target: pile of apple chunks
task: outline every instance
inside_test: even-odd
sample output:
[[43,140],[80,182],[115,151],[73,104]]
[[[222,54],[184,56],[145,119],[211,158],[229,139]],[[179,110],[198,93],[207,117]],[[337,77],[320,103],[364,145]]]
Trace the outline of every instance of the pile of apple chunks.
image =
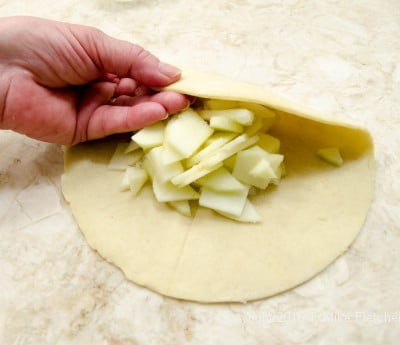
[[276,121],[276,113],[261,105],[243,102],[209,99],[203,99],[196,102],[193,108],[189,108],[165,120],[144,128],[133,134],[131,143],[119,143],[108,167],[113,170],[126,170],[121,185],[121,191],[131,191],[135,196],[149,179],[157,202],[166,203],[181,214],[190,217],[194,208],[199,206],[211,209],[223,216],[241,222],[256,223],[263,220],[248,197],[257,193],[258,190],[264,190],[271,184],[278,184],[284,172],[283,155],[279,154],[280,140],[266,133]]

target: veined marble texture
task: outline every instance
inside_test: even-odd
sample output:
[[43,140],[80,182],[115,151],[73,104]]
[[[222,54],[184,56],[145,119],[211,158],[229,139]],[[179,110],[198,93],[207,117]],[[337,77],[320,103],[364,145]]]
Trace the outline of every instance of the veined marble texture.
[[196,0],[57,0],[0,0],[0,16],[17,15],[32,15],[95,26],[114,36],[138,43],[170,63],[219,73],[241,80],[262,84],[287,97],[369,129],[374,137],[378,165],[375,198],[363,229],[350,249],[317,277],[295,289],[271,298],[245,304],[197,304],[166,298],[127,281],[121,272],[90,249],[79,231],[61,194],[60,179],[63,169],[62,151],[59,146],[35,141],[7,131],[0,131],[0,345],[54,344],[101,345],[172,344],[227,344],[231,345],[286,344],[336,345],[375,344],[398,345],[400,341],[400,0]]

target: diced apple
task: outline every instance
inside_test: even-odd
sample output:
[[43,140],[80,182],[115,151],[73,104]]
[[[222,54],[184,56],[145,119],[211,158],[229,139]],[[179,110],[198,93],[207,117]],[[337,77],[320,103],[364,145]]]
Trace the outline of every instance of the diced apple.
[[222,162],[226,159],[240,151],[256,143],[259,139],[256,135],[250,138],[245,134],[243,134],[223,146],[217,151],[204,159],[197,164],[192,167],[184,172],[171,179],[172,183],[176,185],[181,187],[189,184],[222,166]]
[[323,148],[317,151],[317,155],[322,159],[328,163],[335,166],[341,166],[343,163],[343,159],[338,148],[332,148]]
[[129,145],[128,143],[118,143],[113,155],[110,160],[108,165],[108,169],[113,170],[125,170],[128,166],[132,165],[140,160],[143,156],[143,152],[138,150],[132,152],[124,153]]
[[132,167],[128,167],[125,174],[127,175],[129,187],[134,196],[135,195],[141,190],[141,189],[147,181],[148,180],[148,176],[146,172],[143,168]]
[[164,141],[162,156],[163,163],[168,164],[174,163],[179,161],[183,159],[182,155],[178,153],[170,147],[168,143]]
[[276,113],[270,109],[262,105],[254,103],[243,102],[239,102],[238,106],[249,110],[254,113],[255,116],[258,116],[264,118],[272,118],[276,116]]
[[199,179],[204,176],[221,167],[223,163],[217,163],[217,164],[209,166],[203,166],[199,164],[198,164],[178,175],[171,179],[171,182],[175,185],[179,187],[183,187],[188,185]]
[[158,202],[168,202],[184,200],[191,200],[199,198],[199,194],[191,187],[187,186],[180,188],[176,186],[169,182],[165,182],[163,183],[159,181],[155,178],[153,178],[152,185],[154,194]]
[[160,146],[152,149],[144,158],[144,166],[147,171],[152,178],[156,179],[161,182],[165,182],[168,181],[175,176],[181,174],[184,170],[181,163],[177,162],[169,164],[165,164],[162,159],[163,147]]
[[123,176],[123,178],[120,185],[120,190],[123,191],[128,191],[130,189],[129,180],[129,176],[127,172],[126,170]]
[[263,133],[259,133],[261,134],[258,134],[260,138],[257,144],[259,146],[266,151],[270,152],[271,153],[278,153],[280,148],[280,140],[268,134]]
[[238,156],[234,155],[230,157],[224,161],[224,166],[225,166],[232,171],[234,167],[236,161],[236,157]]
[[208,109],[217,110],[229,109],[236,108],[238,103],[239,102],[226,100],[208,99],[203,102],[204,108]]
[[277,176],[271,167],[269,162],[265,159],[261,159],[251,170],[250,168],[249,174],[254,177],[257,178],[271,178],[269,179],[277,178]]
[[189,217],[191,217],[191,209],[189,203],[189,201],[185,200],[182,200],[178,201],[174,201],[168,202],[169,207],[170,206],[183,215]]
[[195,181],[195,183],[203,187],[219,192],[237,192],[241,191],[246,187],[242,184],[229,173],[229,171],[222,167]]
[[246,134],[242,134],[233,140],[223,146],[216,152],[203,160],[199,164],[206,166],[211,166],[220,162],[222,162],[231,156],[246,148],[251,146],[259,140],[259,136],[253,136],[249,138]]
[[226,131],[230,132],[239,133],[243,132],[243,126],[228,117],[224,116],[212,116],[210,120],[210,127],[216,130]]
[[162,145],[164,138],[164,130],[165,126],[164,122],[158,122],[154,124],[146,127],[142,129],[136,133],[132,136],[132,140],[138,144],[145,151],[150,149],[154,147]]
[[129,153],[134,151],[140,148],[140,147],[136,142],[132,141],[131,141],[125,151],[125,153]]
[[259,132],[261,129],[263,125],[263,118],[259,117],[260,116],[255,116],[252,125],[246,128],[245,133],[249,135],[250,136],[255,134]]
[[258,223],[262,221],[262,217],[259,214],[253,204],[248,200],[247,199],[243,210],[240,216],[234,216],[228,213],[222,212],[217,212],[220,214],[226,217],[240,222],[251,223]]
[[165,130],[165,140],[171,148],[184,158],[191,156],[211,135],[214,131],[208,125],[196,112],[191,109],[188,109],[173,117],[169,120]]
[[253,123],[254,115],[250,110],[242,108],[234,108],[236,109],[218,110],[206,110],[200,111],[200,114],[203,118],[211,121],[213,117],[217,117],[222,116],[226,117],[242,125],[247,126],[251,125]]
[[[275,171],[275,165],[278,161],[276,157],[272,157],[273,162],[274,166],[272,166],[271,161],[271,156],[281,156],[277,155],[270,154],[259,147],[255,146],[251,148],[238,153],[234,169],[233,170],[233,176],[237,178],[240,181],[249,185],[251,185],[261,189],[265,189],[271,181],[271,178],[276,178]],[[272,169],[267,169],[268,174],[259,176],[252,173],[253,169],[259,170],[262,169],[262,163],[263,160],[267,161]],[[260,163],[261,166],[257,167]],[[271,171],[274,175],[270,174]]]
[[213,153],[225,144],[230,141],[235,137],[235,133],[214,133],[205,143],[203,148],[198,152],[191,157],[186,160],[186,166],[191,167],[199,162],[206,157]]
[[233,193],[227,193],[217,192],[213,190],[206,188],[202,188],[199,201],[199,205],[205,207],[212,209],[218,212],[223,212],[235,216],[240,216],[244,208],[246,201],[249,189],[247,185],[242,191]]

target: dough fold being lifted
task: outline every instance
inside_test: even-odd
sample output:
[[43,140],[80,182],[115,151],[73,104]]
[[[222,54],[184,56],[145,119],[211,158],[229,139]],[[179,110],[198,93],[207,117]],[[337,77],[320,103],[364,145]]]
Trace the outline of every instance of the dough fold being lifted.
[[[166,89],[172,90],[199,97],[250,102],[265,105],[275,110],[280,117],[270,133],[281,140],[281,151],[285,158],[286,175],[279,186],[270,188],[251,199],[264,219],[261,224],[242,224],[225,219],[209,210],[200,208],[193,219],[181,215],[155,200],[149,186],[145,187],[137,197],[119,190],[123,172],[108,170],[107,165],[116,145],[116,138],[110,138],[78,145],[67,149],[65,155],[65,171],[62,181],[64,195],[79,226],[91,247],[107,260],[120,268],[130,280],[167,296],[200,302],[247,301],[270,296],[291,288],[309,279],[321,271],[349,247],[364,223],[373,194],[375,168],[372,139],[367,131],[342,123],[331,121],[328,117],[279,97],[258,86],[237,82],[219,76],[193,71],[184,71],[181,80]],[[316,156],[317,150],[324,147],[339,147],[345,163],[339,168],[331,166]]]

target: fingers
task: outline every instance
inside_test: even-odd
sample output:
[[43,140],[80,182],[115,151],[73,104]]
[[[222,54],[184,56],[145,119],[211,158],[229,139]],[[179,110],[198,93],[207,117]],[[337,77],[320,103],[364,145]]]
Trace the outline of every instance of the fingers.
[[113,134],[133,131],[156,122],[168,116],[166,109],[161,104],[154,102],[144,102],[131,107],[105,105],[101,106],[94,111],[89,120],[87,130],[87,139],[89,140],[101,138]]
[[145,102],[156,102],[161,104],[166,110],[168,114],[173,114],[185,108],[188,104],[188,100],[184,95],[170,91],[165,91],[152,95],[147,95],[139,96],[135,97],[123,96],[118,97],[114,103],[114,105],[121,106],[133,106]]
[[152,96],[141,96],[135,97],[123,96],[119,97],[113,105],[103,105],[99,107],[91,114],[90,119],[87,124],[87,140],[97,139],[108,135],[132,131],[139,129],[165,118],[169,115],[177,112],[187,107],[188,103],[187,99],[183,95],[173,92],[162,92]]
[[162,87],[177,81],[180,77],[180,72],[177,68],[159,61],[159,59],[139,46],[131,43],[113,38],[96,29],[82,26],[71,25],[71,31],[74,37],[85,50],[93,62],[103,71],[123,77],[132,78],[143,84],[153,87]]

